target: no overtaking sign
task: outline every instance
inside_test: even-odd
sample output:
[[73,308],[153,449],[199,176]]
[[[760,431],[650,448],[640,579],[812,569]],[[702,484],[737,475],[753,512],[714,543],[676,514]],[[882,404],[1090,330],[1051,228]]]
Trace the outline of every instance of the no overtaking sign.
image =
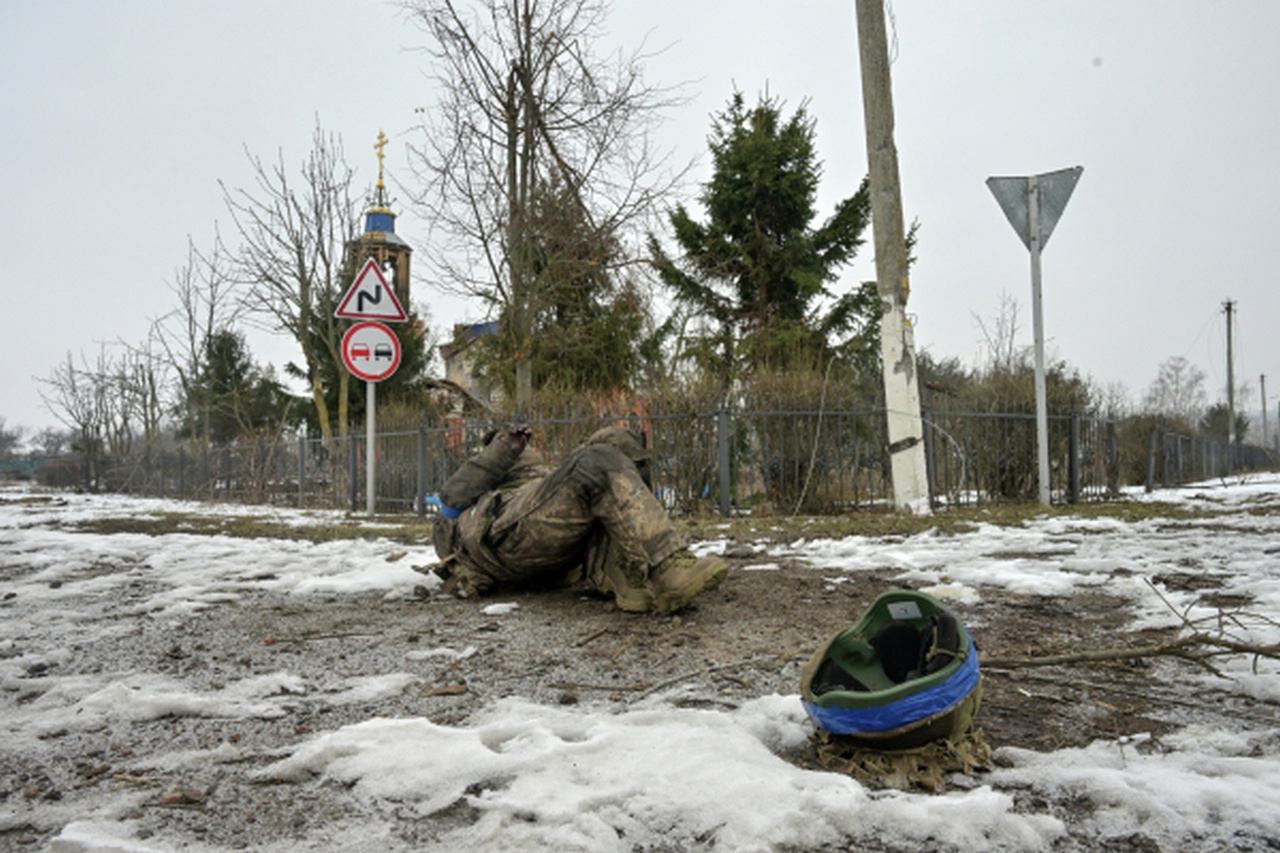
[[378,382],[391,376],[401,364],[401,348],[399,340],[389,327],[381,323],[367,321],[354,324],[343,337],[341,353],[344,364],[353,375],[369,382]]

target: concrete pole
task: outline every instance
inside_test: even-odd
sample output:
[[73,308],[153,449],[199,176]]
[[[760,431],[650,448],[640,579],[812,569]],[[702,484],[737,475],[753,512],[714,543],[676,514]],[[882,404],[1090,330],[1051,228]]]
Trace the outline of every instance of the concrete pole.
[[1224,304],[1226,316],[1227,382],[1228,418],[1227,430],[1229,451],[1233,471],[1234,467],[1236,438],[1235,431],[1235,393],[1234,370],[1233,341],[1233,327],[1234,301],[1229,299]]
[[891,470],[895,506],[922,516],[931,512],[912,331],[904,310],[909,289],[904,228],[897,157],[893,134],[894,122],[883,0],[856,0],[864,116],[867,144],[878,295],[882,303],[881,348]]
[[1260,445],[1265,448],[1268,442],[1269,431],[1267,405],[1266,382],[1266,377],[1263,373],[1260,377],[1260,389],[1262,404],[1261,408],[1262,414],[1262,429]]

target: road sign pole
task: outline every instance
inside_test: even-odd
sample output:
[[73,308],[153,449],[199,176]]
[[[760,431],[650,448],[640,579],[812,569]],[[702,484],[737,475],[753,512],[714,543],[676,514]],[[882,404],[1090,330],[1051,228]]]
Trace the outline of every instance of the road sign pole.
[[1041,253],[1056,225],[1083,170],[1078,167],[1026,177],[989,177],[987,184],[1015,231],[1029,250],[1031,262],[1035,371],[1038,489],[1039,502],[1044,506],[1050,504],[1050,496],[1046,384],[1044,360],[1044,334],[1041,277]]
[[368,516],[373,517],[375,513],[376,481],[376,449],[375,445],[376,427],[376,383],[372,381],[366,381],[366,503]]
[[1041,280],[1040,193],[1038,178],[1033,176],[1028,179],[1028,216],[1029,222],[1034,344],[1035,348],[1035,379],[1038,476],[1038,494],[1040,505],[1050,505],[1050,495],[1047,414],[1047,395],[1044,356],[1044,330]]

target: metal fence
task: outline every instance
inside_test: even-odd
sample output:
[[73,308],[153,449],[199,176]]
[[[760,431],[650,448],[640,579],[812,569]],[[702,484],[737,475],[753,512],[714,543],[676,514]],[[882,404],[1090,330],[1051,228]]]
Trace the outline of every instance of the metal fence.
[[1275,466],[1277,459],[1273,452],[1261,446],[1231,443],[1162,430],[1150,430],[1145,485],[1149,492],[1158,487],[1169,487],[1183,483],[1228,476],[1236,472],[1263,470]]
[[[650,442],[655,493],[672,512],[819,514],[888,506],[892,496],[883,409],[842,407],[808,410],[670,411],[650,402],[623,415],[547,410],[527,419],[535,434],[535,445],[553,465],[604,424],[620,424],[642,431]],[[95,461],[79,457],[59,459],[42,469],[41,479],[50,484],[155,496],[359,510],[367,505],[365,435],[357,424],[346,439],[323,440],[297,435],[268,435],[218,448],[177,446]],[[924,441],[934,507],[1036,500],[1035,417],[1025,412],[925,410]],[[376,511],[382,513],[430,513],[441,485],[465,458],[479,449],[492,421],[457,417],[411,430],[381,432],[375,442]],[[1115,422],[1076,415],[1048,418],[1052,500],[1065,503],[1116,497],[1123,487],[1144,484],[1125,474],[1144,467],[1125,457]],[[1147,489],[1272,465],[1272,456],[1258,447],[1233,447],[1197,438],[1153,431],[1144,451]]]

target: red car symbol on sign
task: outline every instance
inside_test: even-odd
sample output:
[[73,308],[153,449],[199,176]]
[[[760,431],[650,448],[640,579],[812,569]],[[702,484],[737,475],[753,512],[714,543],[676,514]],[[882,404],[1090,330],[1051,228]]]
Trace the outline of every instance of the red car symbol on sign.
[[343,363],[353,376],[368,382],[378,382],[391,376],[400,365],[402,354],[399,340],[389,328],[379,322],[365,321],[354,324],[344,335],[341,348]]

